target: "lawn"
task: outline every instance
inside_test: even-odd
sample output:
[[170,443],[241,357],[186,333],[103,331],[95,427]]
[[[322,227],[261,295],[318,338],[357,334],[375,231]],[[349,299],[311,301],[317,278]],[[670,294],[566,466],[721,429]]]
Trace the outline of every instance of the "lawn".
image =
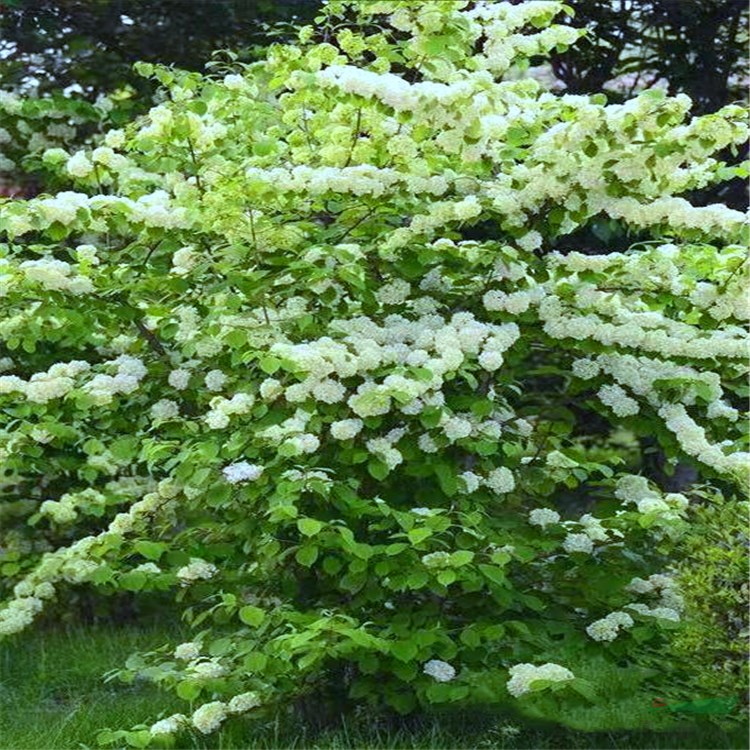
[[[103,673],[119,666],[128,654],[138,649],[149,649],[174,638],[174,632],[154,627],[119,626],[109,629],[99,626],[50,631],[32,631],[11,642],[5,641],[0,652],[0,748],[4,750],[81,749],[96,746],[96,733],[102,727],[125,728],[154,719],[154,711],[184,710],[184,705],[146,685],[129,686],[101,681]],[[178,748],[331,748],[530,748],[722,748],[733,749],[748,748],[746,729],[724,730],[709,725],[675,724],[662,731],[649,730],[590,733],[524,723],[514,716],[456,713],[390,722],[369,717],[350,717],[331,727],[310,729],[288,715],[279,715],[262,723],[237,719],[226,724],[221,732],[208,738],[183,735]]]

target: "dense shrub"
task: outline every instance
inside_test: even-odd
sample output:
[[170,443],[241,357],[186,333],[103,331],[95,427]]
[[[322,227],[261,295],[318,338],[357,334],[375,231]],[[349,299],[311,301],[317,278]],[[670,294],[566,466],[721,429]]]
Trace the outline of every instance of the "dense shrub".
[[[611,670],[634,668],[639,649],[664,646],[679,626],[683,600],[671,573],[676,539],[690,522],[690,489],[666,493],[643,474],[638,439],[656,440],[669,468],[687,461],[732,504],[747,478],[746,436],[740,414],[746,394],[745,216],[721,205],[696,208],[676,195],[742,174],[711,156],[748,137],[742,107],[686,120],[690,100],[650,90],[621,106],[597,96],[554,96],[533,80],[502,81],[510,66],[574,43],[580,32],[551,20],[566,8],[558,2],[468,5],[465,1],[411,2],[330,3],[317,31],[303,27],[298,45],[272,46],[266,60],[215,78],[141,65],[165,87],[169,99],[92,151],[48,150],[43,161],[76,189],[1,204],[4,368],[0,383],[4,422],[3,574],[12,593],[0,615],[2,633],[18,634],[73,585],[139,592],[175,588],[184,617],[197,628],[193,641],[131,658],[121,677],[151,679],[191,702],[192,718],[176,715],[124,736],[138,746],[187,727],[209,734],[232,713],[261,712],[296,695],[390,705],[402,713],[433,703],[506,703],[561,722],[572,705],[603,702]],[[641,240],[624,253],[554,252],[565,236],[596,222],[625,228]]]
[[717,503],[701,506],[696,513],[692,526],[681,542],[680,551],[684,561],[679,569],[678,581],[685,598],[686,625],[676,636],[674,644],[676,653],[691,665],[696,689],[710,696],[742,696],[747,694],[748,678],[748,639],[750,632],[748,621],[748,552],[750,541],[748,534],[748,507],[746,503],[732,504]]

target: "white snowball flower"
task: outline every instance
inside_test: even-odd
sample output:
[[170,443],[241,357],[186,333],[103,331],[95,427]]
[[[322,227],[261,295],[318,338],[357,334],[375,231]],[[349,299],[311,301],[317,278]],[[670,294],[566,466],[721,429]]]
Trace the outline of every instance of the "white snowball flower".
[[226,667],[214,660],[207,659],[200,661],[194,662],[189,665],[189,670],[193,676],[203,679],[214,679],[219,678],[226,674]]
[[490,472],[489,476],[485,479],[485,483],[495,494],[506,494],[512,491],[515,487],[515,480],[511,471],[506,467],[499,467]]
[[227,707],[225,703],[219,701],[215,701],[201,705],[192,715],[191,721],[194,727],[203,734],[209,734],[218,729],[227,717]]
[[262,398],[266,400],[274,400],[284,392],[284,387],[277,379],[269,378],[260,383],[259,391]]
[[460,476],[464,483],[465,487],[464,491],[468,494],[471,494],[479,488],[481,481],[481,477],[473,472],[469,471],[464,471]]
[[171,371],[168,377],[168,384],[178,390],[185,390],[188,386],[191,373],[185,369],[177,369],[172,371]]
[[228,74],[224,76],[223,82],[226,88],[230,90],[240,90],[246,87],[247,83],[244,77],[240,75],[236,74]]
[[159,421],[163,421],[175,418],[179,416],[179,406],[175,401],[168,399],[161,399],[152,405],[150,413],[153,419]]
[[331,436],[338,440],[348,440],[354,438],[362,429],[365,423],[360,419],[355,418],[336,421],[331,424],[330,428]]
[[504,358],[501,352],[493,350],[485,350],[479,355],[478,362],[480,366],[483,369],[489,372],[493,372],[500,368],[504,363]]
[[446,437],[452,441],[468,437],[472,431],[472,425],[470,421],[458,416],[454,416],[445,420],[442,426],[443,431]]
[[188,585],[198,580],[204,580],[212,578],[219,571],[214,565],[198,558],[192,558],[189,564],[179,569],[176,574],[182,585]]
[[244,461],[227,465],[222,471],[223,475],[228,482],[232,484],[236,484],[248,481],[256,481],[263,474],[264,467]]
[[187,717],[181,714],[175,714],[164,719],[158,721],[151,725],[149,731],[152,737],[175,734],[187,723]]
[[210,391],[220,391],[224,385],[227,379],[227,377],[221,370],[215,369],[208,372],[205,377],[204,381],[206,388]]
[[196,659],[200,656],[200,644],[193,642],[185,642],[177,646],[174,651],[174,657],[177,659],[187,661],[192,661]]
[[83,151],[77,151],[68,161],[66,167],[68,174],[74,177],[87,177],[93,170],[93,165],[89,159]]
[[529,663],[522,663],[509,668],[511,677],[506,686],[509,693],[515,697],[519,697],[529,692],[533,682],[542,680],[556,682],[565,682],[575,678],[574,674],[566,668],[553,663],[547,663],[540,666],[536,666]]
[[563,547],[568,553],[579,552],[590,554],[593,550],[593,542],[587,534],[583,533],[572,533],[567,535],[563,543]]
[[424,664],[423,670],[424,674],[432,677],[438,682],[447,682],[453,680],[456,675],[456,671],[454,667],[448,663],[444,661],[433,659]]
[[625,612],[619,611],[615,611],[605,617],[590,624],[586,629],[587,634],[594,640],[599,641],[613,641],[618,635],[621,628],[627,629],[633,626],[634,622],[631,616]]
[[544,528],[548,525],[558,523],[560,520],[560,516],[557,512],[547,508],[538,508],[532,510],[529,514],[528,519],[529,525],[539,526]]
[[257,706],[261,705],[261,700],[257,693],[253,692],[247,692],[235,696],[229,701],[228,708],[228,712],[236,714],[246,712]]

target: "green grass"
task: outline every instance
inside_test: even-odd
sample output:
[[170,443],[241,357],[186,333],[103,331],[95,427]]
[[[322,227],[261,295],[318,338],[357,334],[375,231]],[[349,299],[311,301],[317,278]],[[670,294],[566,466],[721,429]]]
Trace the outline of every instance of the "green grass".
[[[110,629],[95,627],[31,632],[3,644],[0,657],[0,750],[46,750],[96,748],[96,732],[102,728],[129,728],[140,722],[151,722],[160,711],[186,710],[180,701],[147,685],[128,686],[101,681],[102,673],[121,665],[126,657],[135,650],[148,649],[174,639],[174,633],[153,627],[119,627]],[[516,718],[485,713],[454,713],[397,721],[364,716],[351,717],[328,729],[311,729],[289,714],[261,723],[236,719],[226,723],[222,731],[208,738],[187,735],[181,738],[179,748],[246,748],[250,750],[273,748],[297,748],[343,750],[350,748],[392,749],[397,748],[478,748],[511,750],[557,748],[667,749],[710,748],[738,750],[748,747],[746,728],[728,732],[709,725],[675,724],[667,731],[642,730],[588,733],[546,725],[523,723]],[[610,718],[617,726],[618,713],[632,711],[632,707],[613,706]],[[509,736],[506,726],[518,727],[520,734]]]

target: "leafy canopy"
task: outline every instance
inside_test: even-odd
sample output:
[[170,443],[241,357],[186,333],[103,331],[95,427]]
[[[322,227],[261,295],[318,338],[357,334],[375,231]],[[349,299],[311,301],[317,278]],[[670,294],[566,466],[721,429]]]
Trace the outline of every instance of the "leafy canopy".
[[[638,659],[678,628],[683,599],[669,570],[676,539],[690,521],[689,499],[707,496],[733,502],[746,478],[746,319],[745,216],[722,205],[694,207],[678,195],[744,173],[712,156],[747,139],[744,111],[737,105],[691,120],[688,98],[651,90],[619,106],[601,96],[555,95],[518,74],[527,60],[573,44],[581,32],[552,21],[566,6],[554,3],[332,2],[296,44],[271,46],[264,60],[215,77],[142,64],[139,71],[162,84],[166,100],[89,150],[43,154],[64,190],[1,205],[3,311],[3,571],[8,591],[0,628],[8,636],[28,627],[45,607],[64,606],[70,585],[139,592],[175,589],[183,616],[197,628],[193,641],[131,658],[120,676],[147,678],[178,693],[193,712],[160,719],[152,726],[106,732],[101,740],[143,746],[188,728],[210,734],[231,714],[245,714],[304,694],[409,710],[432,703],[506,703],[532,714],[564,721],[567,706],[606,704],[618,670],[637,682],[652,674]],[[638,438],[656,439],[671,468],[680,460],[696,466],[700,481],[682,492],[666,492],[643,475]],[[555,252],[563,237],[593,224],[623,227],[639,240],[625,253]]]

